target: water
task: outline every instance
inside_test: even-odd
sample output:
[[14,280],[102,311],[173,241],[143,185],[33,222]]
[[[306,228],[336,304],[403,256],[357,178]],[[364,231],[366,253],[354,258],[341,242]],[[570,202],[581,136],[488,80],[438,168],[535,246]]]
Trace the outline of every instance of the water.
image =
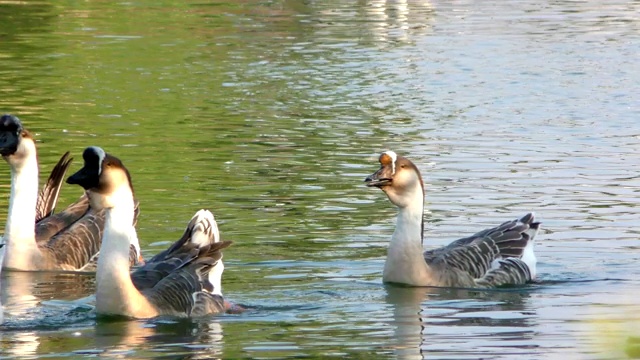
[[[91,310],[92,277],[83,274],[2,274],[3,325],[0,335],[0,357],[136,357],[252,358],[327,357],[434,359],[514,358],[619,359],[634,351],[633,337],[640,336],[638,295],[640,273],[638,148],[640,141],[639,3],[635,2],[366,1],[142,2],[5,2],[0,5],[0,40],[1,111],[17,114],[37,138],[43,178],[66,149],[76,155],[75,171],[83,148],[95,144],[122,158],[132,173],[136,194],[143,204],[138,230],[147,258],[178,237],[194,212],[205,207],[215,212],[223,237],[236,243],[225,254],[224,295],[251,309],[245,313],[195,320],[97,321]],[[426,246],[431,248],[535,209],[544,226],[537,244],[539,283],[522,288],[488,292],[383,286],[381,272],[395,211],[380,191],[363,187],[363,178],[375,170],[377,154],[387,148],[410,157],[422,171],[427,187]],[[8,165],[0,166],[1,185],[0,218],[6,218],[9,187]],[[80,188],[64,187],[61,203],[66,205],[80,195]]]

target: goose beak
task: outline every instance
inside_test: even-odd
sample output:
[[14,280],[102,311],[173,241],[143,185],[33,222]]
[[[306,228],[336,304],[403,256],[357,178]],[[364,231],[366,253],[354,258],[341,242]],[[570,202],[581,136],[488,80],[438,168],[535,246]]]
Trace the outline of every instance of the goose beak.
[[4,115],[0,117],[0,155],[4,156],[8,156],[14,154],[17,150],[19,143],[19,135],[23,130],[22,125],[17,117],[10,115]]
[[87,175],[85,168],[83,168],[78,171],[72,175],[67,178],[66,182],[69,184],[80,184],[85,181],[86,181],[88,173]]
[[379,188],[389,184],[392,182],[392,178],[383,177],[382,174],[385,168],[381,167],[380,169],[365,179],[366,186],[371,187],[379,187]]
[[8,156],[14,154],[17,150],[18,145],[17,138],[15,135],[8,132],[0,132],[0,155],[4,156]]
[[84,167],[66,179],[67,184],[74,184],[82,186],[86,191],[98,185],[98,178],[97,171],[93,171],[86,168],[88,167]]
[[18,150],[19,140],[19,135],[12,131],[3,130],[5,131],[0,131],[0,155],[5,156],[9,156],[13,154]]

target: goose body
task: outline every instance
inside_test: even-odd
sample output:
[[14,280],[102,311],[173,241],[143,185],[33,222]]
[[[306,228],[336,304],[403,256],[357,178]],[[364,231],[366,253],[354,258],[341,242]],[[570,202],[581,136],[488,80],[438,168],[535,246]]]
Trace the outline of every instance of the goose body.
[[[104,221],[104,213],[91,208],[86,194],[61,212],[54,214],[61,186],[72,159],[65,153],[56,165],[42,190],[38,192],[39,169],[35,141],[29,132],[25,130],[17,117],[10,115],[3,115],[0,119],[0,153],[11,168],[11,195],[5,233],[2,239],[3,250],[2,268],[25,271],[94,271],[95,258],[98,254]],[[139,243],[133,243],[130,248],[132,261],[136,262],[139,257]]]
[[420,172],[410,160],[391,151],[386,151],[379,157],[380,169],[365,179],[367,186],[377,187],[384,191],[391,202],[398,207],[398,213],[396,227],[390,242],[383,272],[383,281],[414,286],[464,287],[469,288],[489,288],[507,285],[521,285],[533,280],[536,275],[536,259],[533,250],[535,236],[541,225],[536,221],[533,213],[527,214],[521,218],[505,222],[499,226],[481,231],[471,236],[457,240],[444,247],[427,251],[423,251],[423,232],[424,186]]
[[106,220],[97,271],[96,310],[99,315],[118,315],[136,318],[149,318],[161,315],[184,317],[193,317],[226,311],[221,289],[221,277],[223,270],[221,250],[232,243],[227,241],[220,241],[216,223],[211,211],[199,210],[189,223],[183,237],[166,250],[156,255],[142,266],[130,274],[128,259],[128,245],[137,235],[132,225],[133,213],[133,189],[129,173],[120,160],[97,147],[88,147],[83,153],[84,167],[67,179],[67,183],[80,185],[87,191],[92,207],[106,210]]

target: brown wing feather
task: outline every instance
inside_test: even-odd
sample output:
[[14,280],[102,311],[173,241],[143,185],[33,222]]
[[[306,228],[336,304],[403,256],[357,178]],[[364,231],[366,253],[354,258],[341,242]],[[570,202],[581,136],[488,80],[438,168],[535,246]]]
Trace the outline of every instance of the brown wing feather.
[[89,209],[89,200],[86,194],[83,194],[76,202],[68,206],[67,208],[60,212],[49,216],[37,222],[35,226],[36,240],[39,243],[49,241],[53,236],[77,221],[85,215]]
[[97,211],[91,210],[79,220],[75,222],[63,231],[52,237],[46,244],[42,246],[43,250],[47,249],[52,255],[56,263],[62,268],[69,270],[83,270],[92,260],[99,251],[105,222],[105,210]]
[[[48,249],[61,266],[67,265],[83,272],[95,272],[97,269],[97,265],[104,227],[105,219],[105,211],[94,212],[87,209],[86,216],[71,225],[41,245],[44,248]],[[135,266],[139,265],[142,258],[134,244],[130,245],[130,266]],[[135,210],[134,227],[139,213],[139,203],[136,199],[135,204]],[[85,261],[87,254],[90,255],[89,260]],[[98,250],[94,252],[96,244],[96,238]],[[85,194],[82,199],[87,199]],[[74,248],[67,248],[70,246]]]
[[54,167],[47,181],[40,192],[37,200],[36,209],[36,223],[45,218],[53,214],[55,208],[58,200],[61,187],[64,181],[65,175],[73,159],[67,151]]

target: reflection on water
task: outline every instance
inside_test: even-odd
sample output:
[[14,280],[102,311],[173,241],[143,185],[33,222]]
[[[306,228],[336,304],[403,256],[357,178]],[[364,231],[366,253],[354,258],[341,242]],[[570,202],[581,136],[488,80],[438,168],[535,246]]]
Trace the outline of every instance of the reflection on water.
[[433,290],[429,288],[411,288],[407,287],[385,286],[387,292],[386,301],[392,306],[393,314],[393,320],[390,325],[394,328],[394,342],[393,347],[397,356],[403,359],[423,359],[423,353],[422,349],[424,332],[426,320],[423,310],[423,302],[426,302],[428,296]]
[[[638,290],[638,154],[640,73],[635,61],[640,50],[637,2],[539,2],[378,0],[314,2],[297,1],[143,2],[6,2],[1,4],[0,111],[18,114],[37,139],[43,179],[64,150],[72,151],[79,166],[82,148],[98,144],[121,158],[130,170],[141,207],[139,231],[144,254],[150,256],[181,235],[185,222],[199,207],[213,210],[224,238],[235,243],[225,254],[224,294],[252,311],[184,323],[167,320],[110,322],[96,321],[91,310],[92,276],[7,273],[2,275],[3,330],[0,334],[0,357],[99,355],[114,357],[187,356],[235,358],[333,357],[443,359],[478,358],[577,359],[625,357],[626,339],[640,335],[637,303],[633,299]],[[386,287],[380,281],[387,242],[393,230],[394,210],[385,199],[361,185],[364,177],[376,167],[376,155],[386,148],[411,157],[422,171],[427,187],[426,246],[432,248],[535,209],[544,225],[537,244],[541,284],[506,291],[484,292]],[[6,219],[9,167],[0,163],[0,219]],[[81,189],[64,186],[61,206],[78,198]]]
[[[529,303],[529,292],[518,290],[473,291],[461,289],[413,288],[386,286],[386,301],[392,305],[393,319],[389,325],[394,327],[394,342],[391,346],[398,357],[406,359],[419,359],[428,358],[433,354],[440,354],[445,358],[471,358],[486,356],[505,359],[518,355],[527,355],[531,349],[536,347],[534,326],[536,313]],[[494,354],[496,344],[500,344],[501,354]]]
[[4,308],[5,326],[22,326],[19,322],[28,321],[40,321],[41,312],[40,303],[49,300],[77,300],[94,293],[94,277],[89,274],[35,272],[3,271],[0,286],[0,299]]
[[[461,358],[483,356],[508,359],[514,356],[528,354],[537,347],[535,337],[535,311],[529,307],[529,296],[526,292],[518,291],[490,291],[482,293],[471,293],[462,301],[459,297],[452,301],[436,301],[432,304],[435,317],[429,321],[425,337],[431,340],[423,349],[428,352],[445,353],[451,358]],[[499,354],[495,354],[496,343],[502,350]]]
[[94,292],[94,277],[86,274],[60,273],[43,273],[8,271],[2,271],[0,282],[0,302],[4,318],[0,335],[0,344],[2,351],[2,355],[11,357],[34,356],[40,353],[45,331],[62,329],[69,327],[85,326],[91,322],[87,307],[83,309],[83,298]]
[[75,353],[90,354],[97,352],[102,356],[114,358],[126,358],[139,349],[145,349],[149,354],[153,353],[156,344],[161,344],[175,356],[186,355],[195,359],[204,359],[220,357],[223,345],[223,338],[222,325],[214,319],[206,322],[177,321],[169,320],[144,321],[97,321],[94,332],[88,331],[80,335],[89,342],[89,346]]

